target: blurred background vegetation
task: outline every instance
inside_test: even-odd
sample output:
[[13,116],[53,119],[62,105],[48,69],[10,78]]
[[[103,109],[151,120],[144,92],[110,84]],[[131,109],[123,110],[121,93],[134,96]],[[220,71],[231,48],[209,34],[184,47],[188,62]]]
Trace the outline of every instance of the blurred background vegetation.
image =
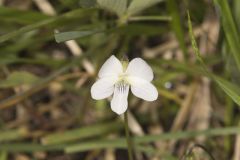
[[148,103],[129,95],[129,117],[131,134],[134,138],[135,156],[137,160],[213,160],[240,160],[240,109],[240,73],[240,0],[89,0],[0,0],[0,147],[0,160],[127,160],[126,145],[122,118],[111,111],[108,100],[96,101],[90,97],[90,88],[96,79],[99,68],[109,56],[113,54],[120,58],[127,56],[130,60],[135,57],[143,57],[153,68],[155,75],[154,83],[157,87],[160,95],[158,100],[152,103]]

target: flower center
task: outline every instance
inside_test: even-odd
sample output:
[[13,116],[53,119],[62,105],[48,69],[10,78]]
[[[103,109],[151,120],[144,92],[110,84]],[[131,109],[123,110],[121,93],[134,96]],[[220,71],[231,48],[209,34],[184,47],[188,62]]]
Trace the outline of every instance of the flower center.
[[116,84],[116,86],[117,90],[121,93],[123,93],[127,90],[128,84],[127,84],[123,82],[120,82]]
[[121,92],[122,93],[126,91],[126,90],[129,85],[128,81],[127,80],[128,75],[125,73],[123,73],[119,75],[118,78],[118,83],[117,81],[116,86],[120,93]]
[[118,82],[120,83],[124,83],[128,84],[127,77],[129,76],[125,73],[123,73],[119,75],[118,78]]

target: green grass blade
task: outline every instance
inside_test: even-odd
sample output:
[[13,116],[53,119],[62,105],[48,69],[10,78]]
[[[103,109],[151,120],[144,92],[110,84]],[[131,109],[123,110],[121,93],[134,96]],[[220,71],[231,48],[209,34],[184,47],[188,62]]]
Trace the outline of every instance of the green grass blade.
[[167,3],[167,7],[170,14],[172,18],[171,24],[171,28],[172,28],[179,43],[179,45],[183,52],[185,59],[187,56],[187,48],[185,43],[184,34],[181,22],[179,10],[177,6],[177,4],[176,0],[168,0],[166,1]]
[[1,144],[0,146],[0,150],[4,151],[13,152],[23,152],[32,153],[38,151],[63,151],[65,147],[67,147],[68,146],[64,144],[56,145],[52,145],[46,146],[34,143],[4,143],[6,144]]
[[3,151],[0,151],[0,160],[7,160],[7,152]]
[[240,71],[240,41],[239,34],[237,30],[236,25],[233,18],[229,5],[227,0],[214,0],[215,4],[219,7],[220,11],[220,13],[222,20],[222,24],[227,41],[228,44],[230,48],[232,55],[234,58],[236,62],[238,70]]
[[27,135],[27,133],[26,129],[17,129],[15,130],[10,130],[4,131],[0,131],[0,143],[3,142],[11,141],[13,140],[17,140],[23,138]]
[[[69,153],[86,151],[98,148],[98,149],[107,148],[126,148],[126,142],[125,138],[119,138],[117,139],[93,140],[86,142],[82,142],[78,144],[71,144],[65,145],[67,144],[49,145],[32,144],[24,143],[17,143],[1,144],[0,146],[0,150],[3,150],[11,152],[25,152],[46,151],[59,151],[64,150]],[[183,131],[166,133],[155,135],[150,135],[134,137],[133,141],[138,148],[139,148],[143,147],[139,144],[144,143],[149,143],[158,141],[169,140],[174,140],[187,139],[196,137],[201,136],[211,137],[216,136],[223,136],[240,134],[240,128],[238,127],[226,127],[224,128],[217,128],[205,130],[197,131]]]
[[132,16],[134,17],[129,17],[129,21],[170,21],[173,19],[169,16]]
[[[235,134],[239,134],[240,132],[240,128],[238,127],[229,127],[227,128],[218,128],[206,130],[198,131],[184,131],[168,133],[165,133],[157,135],[149,135],[137,137],[134,137],[133,140],[135,144],[135,146],[139,146],[139,144],[144,143],[149,143],[164,140],[175,140],[193,138],[199,136],[204,136],[208,137],[217,136],[222,136]],[[85,151],[90,150],[93,148],[109,148],[122,147],[126,148],[126,141],[123,137],[118,139],[112,140],[105,140],[88,142],[84,143],[84,142],[78,144],[70,145],[64,149],[68,153],[81,152]]]
[[62,15],[46,19],[35,23],[30,25],[25,26],[15,31],[5,34],[1,36],[0,37],[0,43],[2,43],[15,37],[25,33],[42,27],[48,25],[52,23],[55,23],[64,19],[66,19],[72,17],[86,18],[86,15],[89,16],[89,14],[94,12],[96,10],[94,9],[78,9],[66,13]]
[[240,29],[240,1],[238,0],[234,0],[233,2],[234,16],[238,27],[236,28]]
[[35,23],[37,21],[41,21],[46,19],[50,17],[39,12],[28,11],[24,11],[11,8],[0,6],[0,20],[4,20],[8,22],[16,22],[22,24],[28,24]]
[[94,137],[95,136],[99,136],[103,134],[104,134],[118,130],[120,130],[124,127],[123,126],[122,122],[110,122],[112,123],[95,124],[97,125],[89,126],[77,129],[69,130],[65,132],[48,135],[42,138],[43,145],[44,144],[48,144],[46,145],[53,144],[58,144],[62,143],[71,142],[75,140],[77,140]]
[[216,76],[209,72],[202,58],[201,59],[201,55],[196,43],[196,40],[195,40],[192,28],[192,25],[189,12],[188,13],[188,22],[189,32],[193,49],[194,49],[194,53],[196,54],[197,58],[200,62],[201,63],[203,68],[207,75],[215,81],[228,96],[236,103],[240,106],[240,87],[217,76]]

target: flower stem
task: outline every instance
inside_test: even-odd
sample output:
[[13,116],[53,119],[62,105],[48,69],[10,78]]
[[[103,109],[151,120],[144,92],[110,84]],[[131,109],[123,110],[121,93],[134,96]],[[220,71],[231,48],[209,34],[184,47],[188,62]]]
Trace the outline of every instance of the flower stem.
[[132,143],[129,131],[128,121],[128,117],[127,110],[124,114],[124,121],[125,131],[127,144],[128,150],[128,156],[129,160],[133,160],[133,150]]

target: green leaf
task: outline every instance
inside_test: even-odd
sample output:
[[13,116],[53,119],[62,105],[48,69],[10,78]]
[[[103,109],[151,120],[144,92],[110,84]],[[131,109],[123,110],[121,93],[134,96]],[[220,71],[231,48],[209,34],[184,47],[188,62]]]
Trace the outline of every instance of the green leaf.
[[54,34],[55,38],[55,39],[58,43],[63,42],[70,40],[76,39],[77,38],[81,38],[92,35],[98,33],[102,32],[104,30],[96,29],[95,30],[91,30],[77,31],[71,31],[67,32],[57,33]]
[[1,81],[0,84],[0,88],[6,88],[13,87],[25,84],[29,84],[30,85],[35,83],[39,80],[38,77],[28,72],[22,71],[20,72],[14,72],[9,75],[6,80]]
[[129,16],[137,14],[145,9],[150,7],[160,2],[163,2],[163,0],[132,0],[132,1],[129,6],[127,10],[127,13]]
[[126,12],[127,6],[127,0],[97,0],[98,3],[100,7],[108,10],[115,13],[120,17]]
[[240,53],[239,55],[240,47],[240,41],[239,34],[237,30],[236,25],[233,18],[229,5],[227,0],[214,0],[215,4],[219,7],[220,11],[220,13],[222,20],[222,24],[227,41],[228,44],[230,48],[231,52],[230,52],[234,58],[236,62],[238,70],[240,71]]
[[195,40],[192,28],[192,25],[189,12],[188,13],[188,22],[189,32],[193,49],[194,49],[194,53],[196,54],[197,58],[200,62],[201,63],[203,68],[207,75],[215,81],[228,96],[236,103],[240,106],[240,87],[217,76],[216,76],[209,72],[202,58],[201,59],[201,55],[196,43],[196,40]]

